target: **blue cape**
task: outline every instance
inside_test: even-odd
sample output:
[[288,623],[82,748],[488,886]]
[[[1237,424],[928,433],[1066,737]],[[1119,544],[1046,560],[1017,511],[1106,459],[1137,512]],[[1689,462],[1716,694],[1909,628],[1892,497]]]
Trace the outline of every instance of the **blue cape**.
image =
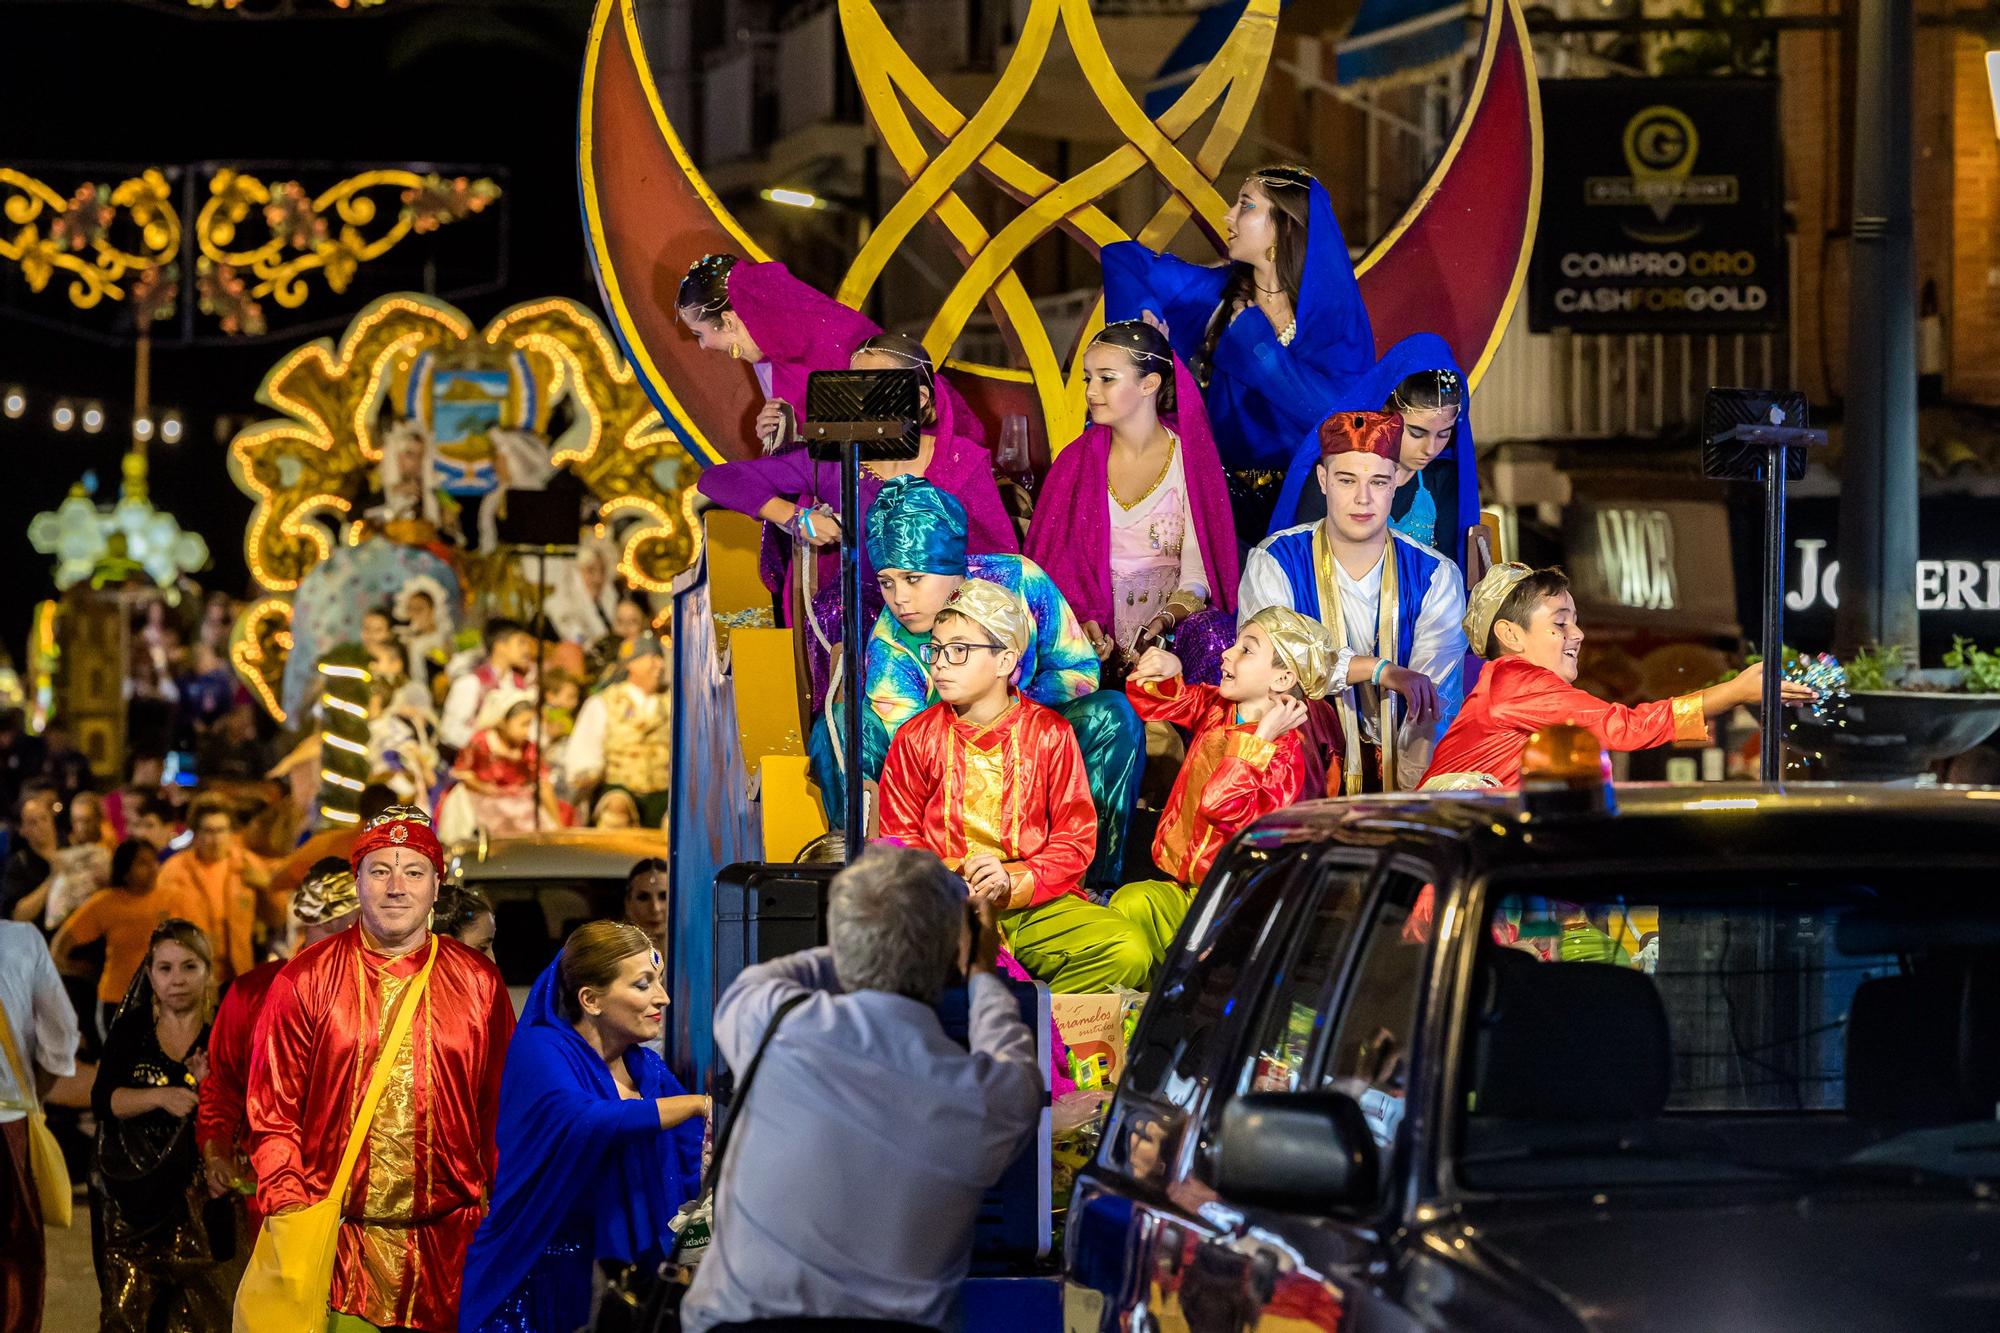
[[[1246,309],[1223,330],[1216,347],[1205,399],[1219,453],[1226,469],[1283,469],[1290,463],[1298,442],[1345,399],[1353,382],[1369,376],[1376,364],[1373,334],[1345,242],[1325,188],[1315,181],[1310,187],[1305,265],[1295,315],[1299,327],[1289,347],[1278,344],[1277,333],[1259,309]],[[1192,365],[1228,279],[1228,265],[1204,266],[1153,252],[1133,241],[1106,245],[1101,252],[1107,320],[1133,319],[1149,308],[1166,321],[1175,352]]]
[[[657,1054],[636,1045],[623,1057],[642,1098],[621,1101],[608,1067],[556,1007],[559,954],[531,989],[508,1050],[501,1088],[496,1178],[490,1207],[467,1253],[460,1308],[460,1329],[477,1329],[516,1291],[564,1223],[579,1211],[591,1217],[591,1233],[564,1237],[590,1245],[589,1258],[630,1262],[650,1253],[665,1256],[673,1242],[668,1222],[699,1187],[703,1125],[697,1118],[662,1133],[654,1100],[684,1092]],[[590,1292],[585,1276],[576,1323],[587,1321]]]

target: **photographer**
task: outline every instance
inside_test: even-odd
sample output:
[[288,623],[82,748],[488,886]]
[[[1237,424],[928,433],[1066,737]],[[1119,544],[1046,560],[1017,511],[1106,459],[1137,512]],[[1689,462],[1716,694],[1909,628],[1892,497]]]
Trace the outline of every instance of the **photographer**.
[[[974,1218],[983,1193],[997,1181],[1037,1122],[1045,1095],[1033,1039],[993,965],[1000,940],[990,904],[970,914],[963,882],[927,851],[873,846],[833,881],[829,909],[829,945],[745,969],[715,1010],[715,1042],[733,1069],[743,1070],[782,1006],[798,997],[767,1046],[716,1190],[714,1241],[682,1308],[685,1330],[786,1329],[807,1321],[840,1320],[847,1328],[942,1328],[953,1324],[959,1287],[969,1266]],[[946,1037],[933,1005],[959,969],[969,977],[969,1051]]]

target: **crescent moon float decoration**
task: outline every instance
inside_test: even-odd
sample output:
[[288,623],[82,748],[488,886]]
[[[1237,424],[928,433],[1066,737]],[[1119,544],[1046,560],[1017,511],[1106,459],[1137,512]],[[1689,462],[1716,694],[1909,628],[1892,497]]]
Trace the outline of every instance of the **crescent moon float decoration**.
[[[896,246],[927,216],[945,227],[966,269],[923,336],[933,355],[944,355],[981,302],[992,308],[1029,370],[951,362],[948,370],[982,416],[1028,415],[1061,441],[1080,414],[1079,351],[1102,323],[1101,300],[1063,364],[1013,272],[1013,260],[1049,231],[1064,230],[1091,249],[1127,237],[1096,201],[1142,169],[1157,172],[1170,193],[1136,239],[1160,248],[1191,218],[1213,241],[1226,205],[1212,185],[1248,121],[1275,40],[1278,0],[1251,0],[1225,47],[1158,120],[1148,118],[1117,77],[1085,0],[1031,0],[1019,44],[985,104],[968,116],[948,101],[895,42],[869,0],[839,0],[851,63],[878,134],[910,184],[857,256],[837,295],[858,308]],[[723,367],[679,327],[673,299],[681,274],[700,254],[727,250],[756,261],[771,258],[708,187],[664,111],[641,47],[631,0],[599,0],[586,56],[579,119],[579,188],[591,255],[614,332],[650,398],[697,458],[712,462],[748,452],[760,394],[748,367]],[[1356,267],[1380,351],[1414,332],[1443,335],[1477,386],[1512,315],[1532,248],[1540,196],[1541,127],[1536,75],[1519,0],[1495,0],[1487,8],[1474,82],[1442,158],[1406,213]],[[1086,79],[1127,142],[1063,182],[1049,177],[999,144],[996,138],[1035,75],[1060,24]],[[952,191],[967,168],[976,168],[1024,204],[1021,214],[990,235]],[[1216,114],[1189,157],[1176,142],[1213,108]]]

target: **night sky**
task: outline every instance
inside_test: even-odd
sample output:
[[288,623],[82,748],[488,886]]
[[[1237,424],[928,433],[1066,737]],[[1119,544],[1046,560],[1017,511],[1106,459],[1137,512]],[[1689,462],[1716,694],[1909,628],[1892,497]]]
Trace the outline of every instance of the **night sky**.
[[[28,171],[66,194],[83,176],[114,182],[141,165],[223,159],[376,165],[421,161],[491,165],[507,172],[504,233],[486,217],[469,220],[465,249],[494,265],[505,248],[506,289],[461,303],[476,323],[531,296],[566,295],[598,304],[581,237],[574,162],[577,93],[590,12],[588,0],[519,4],[389,0],[381,9],[278,21],[180,10],[165,0],[130,3],[0,3],[7,59],[7,114],[0,118],[0,163]],[[35,553],[25,535],[32,514],[55,506],[86,468],[97,469],[103,497],[115,491],[120,456],[129,443],[133,350],[63,331],[62,324],[106,322],[75,315],[58,279],[39,295],[28,294],[11,262],[0,263],[0,386],[23,385],[31,401],[25,418],[0,421],[6,484],[0,487],[0,639],[19,663],[32,604],[54,593],[51,558]],[[222,347],[155,348],[153,402],[183,411],[189,430],[179,446],[151,445],[153,499],[207,539],[215,558],[203,584],[241,595],[248,590],[241,543],[250,503],[229,481],[213,422],[219,414],[274,416],[253,402],[258,381],[286,350],[321,333],[337,334],[364,296],[336,296],[315,281],[313,297],[296,317],[328,314],[330,326]],[[64,396],[102,399],[111,423],[97,436],[52,430],[49,409]],[[445,263],[455,235],[447,227],[422,242]],[[182,273],[182,300],[192,300],[193,273]]]

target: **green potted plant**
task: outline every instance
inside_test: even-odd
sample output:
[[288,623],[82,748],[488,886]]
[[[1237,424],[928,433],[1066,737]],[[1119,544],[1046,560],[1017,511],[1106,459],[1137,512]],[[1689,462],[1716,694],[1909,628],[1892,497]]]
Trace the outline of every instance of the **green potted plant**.
[[1874,645],[1845,662],[1850,693],[1845,705],[1821,717],[1801,716],[1792,731],[1792,742],[1823,763],[1825,776],[1838,779],[1877,781],[1913,781],[1935,763],[1964,753],[2000,730],[2000,651],[1982,649],[1961,636],[1933,669],[1920,667],[1906,644]]

